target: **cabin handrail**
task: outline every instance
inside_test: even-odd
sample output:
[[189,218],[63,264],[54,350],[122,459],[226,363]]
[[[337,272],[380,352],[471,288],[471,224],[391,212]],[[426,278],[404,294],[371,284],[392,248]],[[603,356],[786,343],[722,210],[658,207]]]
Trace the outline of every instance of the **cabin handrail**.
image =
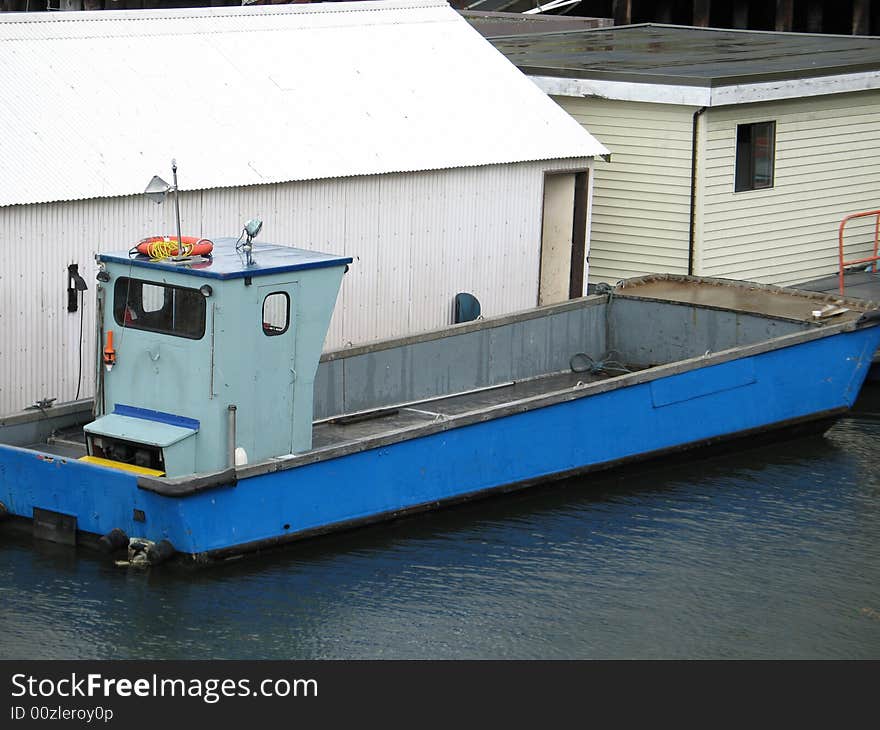
[[[840,294],[844,296],[844,271],[845,267],[863,263],[877,262],[880,258],[878,254],[878,244],[880,244],[880,210],[873,210],[848,215],[843,218],[839,226],[838,239],[838,252],[839,268],[838,277]],[[852,220],[871,216],[875,216],[874,239],[873,256],[846,261],[844,258],[844,230],[847,223]],[[876,272],[876,265],[874,269]]]

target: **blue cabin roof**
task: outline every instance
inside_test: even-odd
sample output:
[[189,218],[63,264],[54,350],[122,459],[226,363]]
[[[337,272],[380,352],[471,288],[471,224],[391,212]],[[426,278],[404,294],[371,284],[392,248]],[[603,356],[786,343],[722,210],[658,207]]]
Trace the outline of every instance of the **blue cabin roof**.
[[236,250],[237,238],[213,239],[214,247],[212,256],[204,261],[199,259],[185,263],[175,263],[168,260],[153,261],[148,257],[140,254],[130,255],[128,251],[103,253],[98,255],[98,261],[115,263],[156,270],[167,270],[182,274],[222,280],[262,276],[285,272],[344,265],[352,262],[352,258],[267,243],[253,243],[253,265],[247,266],[245,252]]

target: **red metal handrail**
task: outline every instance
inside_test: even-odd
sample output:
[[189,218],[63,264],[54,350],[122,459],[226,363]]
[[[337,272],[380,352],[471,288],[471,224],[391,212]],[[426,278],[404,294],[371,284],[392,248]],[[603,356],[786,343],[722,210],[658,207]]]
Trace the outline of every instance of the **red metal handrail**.
[[[875,210],[851,214],[844,217],[841,222],[839,228],[839,290],[841,295],[844,295],[844,267],[863,263],[876,262],[880,259],[878,255],[878,243],[880,243],[880,210]],[[871,216],[876,216],[873,256],[864,258],[846,261],[844,259],[844,226],[851,220]]]

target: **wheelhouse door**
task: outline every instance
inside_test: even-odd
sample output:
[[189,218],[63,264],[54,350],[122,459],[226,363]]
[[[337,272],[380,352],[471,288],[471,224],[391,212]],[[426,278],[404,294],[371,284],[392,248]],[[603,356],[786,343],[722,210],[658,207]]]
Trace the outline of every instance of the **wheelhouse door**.
[[254,378],[255,397],[258,431],[265,447],[271,448],[271,454],[280,455],[291,452],[293,425],[295,366],[295,343],[296,339],[295,302],[297,287],[295,281],[259,287],[260,297],[261,328],[256,339]]

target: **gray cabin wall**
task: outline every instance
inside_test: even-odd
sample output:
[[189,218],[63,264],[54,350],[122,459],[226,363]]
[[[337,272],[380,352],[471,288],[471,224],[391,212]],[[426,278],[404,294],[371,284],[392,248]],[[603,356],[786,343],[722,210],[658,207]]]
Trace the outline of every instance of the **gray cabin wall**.
[[644,367],[673,362],[703,355],[707,352],[717,352],[738,346],[747,345],[811,328],[809,323],[778,319],[752,314],[650,300],[630,299],[615,297],[608,311],[609,332],[608,337],[610,348],[620,354],[620,359],[630,365]]
[[571,356],[579,352],[597,356],[605,351],[605,304],[603,297],[564,303],[517,315],[470,323],[430,333],[355,349],[326,353],[319,366],[315,384],[315,419],[371,409],[535,377],[543,374],[568,370]]

